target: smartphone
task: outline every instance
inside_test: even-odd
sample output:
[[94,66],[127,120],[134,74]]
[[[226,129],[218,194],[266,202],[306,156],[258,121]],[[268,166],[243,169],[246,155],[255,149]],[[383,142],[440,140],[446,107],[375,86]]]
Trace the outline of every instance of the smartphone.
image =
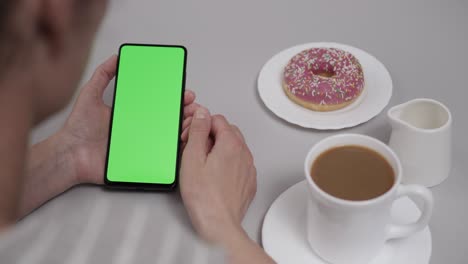
[[182,46],[164,45],[124,44],[120,46],[115,83],[115,87],[112,112],[109,133],[109,139],[105,171],[105,182],[108,186],[128,188],[166,190],[174,190],[177,185],[178,176],[181,126],[183,117],[183,99],[185,87],[185,76],[187,52],[186,48]]

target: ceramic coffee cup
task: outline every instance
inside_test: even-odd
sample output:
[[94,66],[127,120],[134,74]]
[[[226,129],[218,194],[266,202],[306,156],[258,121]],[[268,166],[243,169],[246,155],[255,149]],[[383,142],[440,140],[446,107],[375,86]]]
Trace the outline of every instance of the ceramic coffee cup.
[[[426,227],[431,217],[433,205],[433,198],[431,192],[426,188],[420,185],[400,185],[402,177],[402,167],[400,161],[396,155],[388,146],[376,139],[364,135],[350,134],[341,134],[326,138],[314,145],[309,152],[306,158],[304,167],[305,171],[305,177],[308,183],[307,220],[307,239],[313,251],[323,259],[334,264],[362,264],[369,263],[377,254],[387,241],[391,239],[408,237],[420,231]],[[318,187],[310,175],[311,168],[318,156],[331,148],[349,145],[363,146],[373,150],[382,155],[389,163],[393,169],[395,178],[393,186],[385,193],[375,198],[361,201],[353,201],[337,198],[327,193]],[[391,215],[391,208],[394,201],[400,197],[409,195],[421,198],[424,204],[420,218],[414,223],[401,225],[393,223]]]

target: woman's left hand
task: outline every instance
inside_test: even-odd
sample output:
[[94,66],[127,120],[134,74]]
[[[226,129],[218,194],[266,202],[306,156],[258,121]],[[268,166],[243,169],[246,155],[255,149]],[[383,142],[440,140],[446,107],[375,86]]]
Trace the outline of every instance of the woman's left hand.
[[[109,126],[111,114],[111,108],[104,103],[103,96],[105,90],[109,83],[114,77],[116,73],[117,61],[117,56],[115,54],[97,68],[92,77],[82,89],[72,111],[61,130],[58,133],[63,143],[67,145],[72,154],[72,162],[76,177],[78,183],[89,183],[102,184],[104,179],[105,162],[109,133]],[[195,102],[195,94],[191,91],[186,91],[184,95],[184,103],[185,107],[184,116],[185,124],[190,124],[191,117],[199,106]]]

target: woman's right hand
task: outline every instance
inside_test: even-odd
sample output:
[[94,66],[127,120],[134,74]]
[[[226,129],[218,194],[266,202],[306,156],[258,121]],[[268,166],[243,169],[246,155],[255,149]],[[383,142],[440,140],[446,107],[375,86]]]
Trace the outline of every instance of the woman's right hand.
[[242,220],[256,192],[256,170],[251,153],[245,142],[243,135],[237,127],[228,123],[224,117],[219,115],[211,116],[207,109],[200,107],[196,111],[190,123],[188,133],[188,140],[182,156],[180,189],[182,197],[190,218],[194,227],[201,237],[220,246],[225,250],[229,263],[241,263],[270,264],[274,262],[255,242],[251,240],[241,226]]
[[201,107],[195,112],[189,128],[187,143],[182,156],[180,189],[183,200],[194,227],[203,238],[217,244],[226,244],[233,232],[242,232],[241,222],[256,192],[256,171],[251,153],[244,140],[243,136],[237,127],[228,123],[224,117],[219,115],[211,116],[207,109]]

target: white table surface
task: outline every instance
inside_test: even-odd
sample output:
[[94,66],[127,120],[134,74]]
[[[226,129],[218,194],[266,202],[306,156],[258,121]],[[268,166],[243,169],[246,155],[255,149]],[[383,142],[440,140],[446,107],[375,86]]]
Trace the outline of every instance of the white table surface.
[[[310,0],[271,1],[265,0],[246,1],[116,0],[111,2],[108,14],[99,33],[84,79],[88,79],[95,67],[117,49],[121,42],[134,42],[180,44],[189,47],[187,87],[196,91],[199,102],[209,107],[213,113],[222,113],[242,129],[254,155],[258,173],[258,193],[243,223],[252,239],[260,241],[263,217],[269,206],[280,193],[303,178],[302,171],[303,160],[309,147],[320,139],[333,134],[345,132],[363,133],[387,142],[391,131],[385,115],[381,114],[367,123],[351,129],[325,132],[300,128],[280,120],[265,108],[257,93],[256,80],[259,70],[271,56],[288,47],[306,42],[329,41],[339,42],[358,47],[372,54],[385,64],[393,77],[394,93],[388,107],[418,97],[427,97],[439,100],[451,109],[454,119],[453,140],[453,166],[451,175],[443,184],[432,189],[435,197],[435,210],[430,225],[433,237],[433,252],[431,264],[445,263],[456,264],[467,263],[468,231],[465,224],[468,217],[468,161],[468,120],[466,116],[468,95],[468,2],[464,0],[373,1],[369,0],[340,1]],[[2,238],[0,245],[0,263],[220,263],[220,255],[199,241],[192,230],[178,194],[171,194],[107,191],[95,186],[80,186],[69,191],[37,210],[18,224],[16,229]],[[32,135],[32,142],[45,138],[62,125],[69,109],[37,128]],[[111,102],[113,83],[105,96],[106,102]]]

